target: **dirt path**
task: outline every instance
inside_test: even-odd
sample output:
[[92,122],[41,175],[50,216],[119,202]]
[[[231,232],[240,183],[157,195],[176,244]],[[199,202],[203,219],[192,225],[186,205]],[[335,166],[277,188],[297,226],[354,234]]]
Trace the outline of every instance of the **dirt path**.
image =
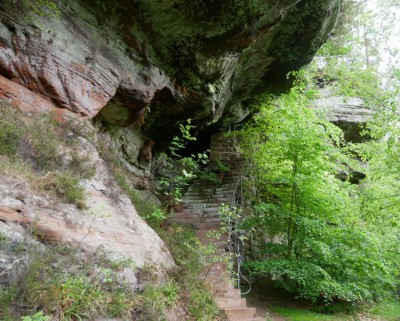
[[246,297],[248,306],[255,307],[257,311],[257,314],[264,317],[268,317],[270,318],[266,320],[279,321],[286,321],[286,319],[279,315],[271,311],[267,306],[268,302],[267,303],[268,300],[257,295],[257,293],[254,293]]

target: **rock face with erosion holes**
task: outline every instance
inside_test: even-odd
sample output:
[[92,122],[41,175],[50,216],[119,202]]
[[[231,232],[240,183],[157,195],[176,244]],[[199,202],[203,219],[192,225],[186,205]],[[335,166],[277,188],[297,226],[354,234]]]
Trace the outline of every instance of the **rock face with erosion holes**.
[[339,9],[339,0],[221,1],[159,1],[151,0],[102,2],[73,0],[56,2],[59,9],[54,10],[24,1],[17,9],[11,1],[2,1],[0,5],[0,97],[9,100],[19,108],[56,110],[63,115],[67,111],[90,118],[98,115],[102,120],[122,127],[136,122],[154,136],[169,132],[171,125],[189,117],[204,125],[224,118],[225,125],[239,120],[247,114],[246,100],[250,95],[263,90],[284,88],[286,73],[309,62],[334,25]]

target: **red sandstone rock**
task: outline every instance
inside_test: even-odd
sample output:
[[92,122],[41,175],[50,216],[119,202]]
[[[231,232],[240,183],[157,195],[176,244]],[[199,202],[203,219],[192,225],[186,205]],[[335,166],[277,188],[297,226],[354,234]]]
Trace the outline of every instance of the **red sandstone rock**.
[[[126,108],[132,111],[133,115],[139,118],[139,112],[145,108],[153,98],[156,92],[170,85],[168,78],[157,68],[153,66],[142,66],[139,70],[129,57],[113,44],[108,45],[103,39],[94,37],[98,32],[97,27],[80,20],[60,19],[53,17],[42,19],[38,25],[26,25],[23,19],[19,20],[0,11],[0,16],[3,23],[0,23],[0,73],[3,77],[0,83],[0,97],[10,100],[14,106],[24,110],[52,111],[56,109],[65,109],[82,116],[93,117],[116,95]],[[28,107],[31,103],[35,104],[32,108]],[[29,90],[24,91],[21,86]],[[11,25],[11,28],[4,28]]]
[[77,116],[74,114],[68,110],[59,108],[52,102],[43,96],[36,93],[17,83],[0,76],[0,98],[10,102],[12,106],[26,112],[50,112],[54,114],[54,118],[58,121],[62,122]]

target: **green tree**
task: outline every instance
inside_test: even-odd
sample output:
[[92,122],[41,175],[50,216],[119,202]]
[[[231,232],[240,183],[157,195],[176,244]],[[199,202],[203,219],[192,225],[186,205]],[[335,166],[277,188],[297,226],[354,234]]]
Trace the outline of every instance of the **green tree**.
[[266,261],[246,263],[252,274],[272,274],[278,277],[277,285],[304,298],[329,302],[337,300],[351,302],[376,300],[384,297],[394,290],[395,280],[391,256],[378,234],[371,234],[365,226],[361,213],[363,198],[358,191],[358,187],[351,184],[344,179],[340,179],[348,169],[349,158],[343,151],[344,144],[341,130],[330,123],[321,115],[317,116],[312,109],[307,108],[313,93],[303,83],[298,81],[289,93],[276,97],[266,97],[259,113],[240,133],[244,153],[251,161],[250,193],[253,198],[253,214],[246,218],[247,227],[262,229],[272,241],[266,244]]

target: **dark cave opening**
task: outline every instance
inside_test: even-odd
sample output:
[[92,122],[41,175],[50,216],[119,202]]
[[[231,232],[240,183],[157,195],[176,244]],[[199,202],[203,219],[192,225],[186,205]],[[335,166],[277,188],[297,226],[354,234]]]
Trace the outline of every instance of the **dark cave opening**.
[[206,152],[207,155],[209,155],[209,152],[211,141],[212,132],[203,131],[198,133],[195,137],[196,137],[196,140],[191,140],[187,141],[184,148],[178,152],[179,155],[183,157],[189,157],[193,155],[197,155],[198,153],[202,153]]

